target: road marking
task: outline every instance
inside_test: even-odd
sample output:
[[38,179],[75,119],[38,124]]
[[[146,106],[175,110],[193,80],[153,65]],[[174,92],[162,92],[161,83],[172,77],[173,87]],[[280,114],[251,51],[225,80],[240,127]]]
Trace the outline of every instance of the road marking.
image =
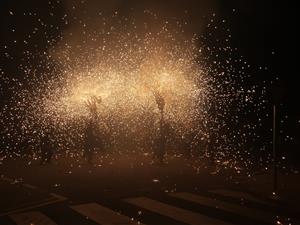
[[208,191],[215,194],[223,195],[222,196],[238,198],[245,200],[247,200],[263,204],[270,205],[275,205],[270,202],[265,201],[253,196],[250,194],[239,191],[226,190],[221,189],[217,190],[214,190]]
[[166,216],[178,221],[183,222],[187,224],[194,225],[229,225],[229,223],[224,222],[220,220],[211,218],[200,214],[170,205],[145,197],[140,197],[138,198],[124,199],[124,201],[137,206],[153,212],[157,213],[161,215]]
[[207,206],[216,208],[229,212],[234,213],[261,221],[274,223],[276,218],[276,216],[270,213],[262,211],[244,207],[234,204],[225,202],[210,198],[193,194],[189,193],[181,192],[183,193],[170,193],[169,195],[177,198]]
[[1,179],[5,181],[12,182],[13,182],[13,179],[6,177],[3,175],[1,175]]
[[29,212],[18,214],[16,214],[10,215],[10,218],[18,225],[32,225],[30,224],[39,225],[58,225],[55,223],[49,218],[45,215],[41,213],[36,211],[31,211],[33,212]]
[[8,209],[6,212],[0,213],[0,217],[2,216],[9,215],[25,211],[29,210],[43,206],[56,203],[59,202],[66,200],[64,199],[59,199],[52,197],[49,198],[43,199],[42,203],[41,201],[32,202],[29,204],[25,204],[22,206],[18,208],[12,209]]
[[37,189],[37,187],[29,184],[23,183],[25,184],[21,184],[24,186],[31,189]]
[[[39,207],[47,205],[52,204],[63,201],[65,201],[67,198],[63,196],[53,193],[48,194],[51,196],[44,199],[19,205],[19,207],[11,208],[5,210],[7,211],[1,212],[0,213],[0,217],[2,216],[9,215],[21,212]],[[31,189],[36,190],[39,188],[38,187],[25,183],[19,182],[21,186]],[[15,181],[16,180],[7,177],[3,175],[1,175],[0,178],[1,180],[6,181],[11,183]]]
[[79,205],[71,206],[72,209],[79,213],[96,222],[96,223],[108,225],[115,225],[138,224],[142,224],[133,221],[128,217],[120,214],[108,208],[102,206],[96,203],[90,203],[86,204],[83,204]]
[[67,198],[63,196],[53,193],[50,193],[50,195],[59,200],[62,201],[66,200]]

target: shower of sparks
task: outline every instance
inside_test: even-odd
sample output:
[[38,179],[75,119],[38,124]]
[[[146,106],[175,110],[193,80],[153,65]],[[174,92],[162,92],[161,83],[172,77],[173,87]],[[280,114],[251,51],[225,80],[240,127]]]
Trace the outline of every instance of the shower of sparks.
[[[0,71],[2,81],[11,88],[13,94],[0,113],[1,122],[5,128],[2,134],[7,153],[21,154],[28,146],[34,148],[38,143],[40,134],[49,128],[55,131],[55,141],[58,145],[59,151],[75,156],[81,153],[86,122],[90,115],[88,103],[92,98],[99,99],[96,103],[98,130],[108,149],[119,152],[139,150],[143,152],[151,152],[152,147],[158,133],[160,113],[155,100],[155,93],[159,93],[165,101],[165,113],[164,118],[168,128],[168,155],[180,151],[183,142],[187,140],[195,156],[213,156],[215,161],[226,167],[233,167],[240,171],[241,166],[250,166],[251,160],[248,145],[260,137],[256,132],[263,124],[264,115],[260,113],[265,109],[265,87],[248,82],[251,77],[248,73],[250,66],[243,58],[238,56],[236,49],[230,47],[230,31],[225,20],[217,21],[213,19],[207,24],[205,35],[194,35],[190,38],[185,34],[184,23],[175,20],[160,22],[155,31],[148,28],[147,23],[142,24],[114,13],[109,19],[99,14],[100,29],[89,28],[89,21],[83,21],[67,15],[62,16],[62,24],[78,24],[80,32],[74,34],[67,29],[56,39],[46,33],[45,36],[50,46],[48,52],[36,52],[24,51],[23,63],[19,67],[25,75],[21,81]],[[40,25],[24,38],[24,43],[29,45],[31,36],[46,26],[35,14],[29,14],[36,17]],[[219,30],[225,35],[212,46],[211,41]],[[145,11],[144,13],[158,20],[155,14]],[[243,119],[252,114],[254,119],[247,121]],[[5,53],[7,58],[12,59],[9,53]],[[114,21],[114,27],[107,21]],[[13,12],[8,12],[13,16]]]

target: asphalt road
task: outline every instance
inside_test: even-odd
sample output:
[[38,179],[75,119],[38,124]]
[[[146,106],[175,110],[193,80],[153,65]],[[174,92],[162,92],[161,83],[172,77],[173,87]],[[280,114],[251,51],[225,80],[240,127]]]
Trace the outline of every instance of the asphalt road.
[[[61,157],[54,159],[50,164],[40,165],[38,160],[20,159],[15,160],[9,159],[3,162],[0,166],[1,171],[0,192],[0,224],[56,225],[111,224],[211,224],[299,224],[300,216],[293,204],[285,199],[271,199],[267,192],[271,177],[264,174],[264,179],[250,178],[242,173],[238,174],[231,170],[221,170],[204,161],[179,157],[168,157],[164,165],[153,163],[151,155],[96,155],[92,165],[80,158]],[[300,177],[296,175],[292,179],[295,184],[294,189],[290,189],[289,194],[296,188],[299,182],[294,179]],[[285,181],[283,188],[287,188]]]

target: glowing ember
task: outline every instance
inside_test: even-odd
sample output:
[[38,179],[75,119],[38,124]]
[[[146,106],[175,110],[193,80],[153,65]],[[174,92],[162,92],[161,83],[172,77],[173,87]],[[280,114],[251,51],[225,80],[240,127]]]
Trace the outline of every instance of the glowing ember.
[[[264,102],[265,87],[246,85],[248,64],[244,59],[236,57],[236,51],[229,46],[228,41],[231,36],[227,28],[222,42],[218,42],[220,46],[209,46],[207,36],[196,35],[188,36],[185,31],[185,24],[178,21],[165,21],[156,26],[155,30],[148,28],[147,24],[141,24],[122,17],[115,13],[111,19],[115,21],[114,26],[109,25],[106,19],[99,14],[99,29],[89,28],[88,22],[78,21],[74,16],[73,21],[66,15],[61,19],[65,24],[80,22],[80,36],[74,38],[72,31],[67,29],[56,42],[46,35],[51,47],[48,52],[38,53],[24,51],[24,63],[19,66],[26,75],[22,81],[0,77],[13,88],[13,96],[0,113],[1,123],[5,123],[4,142],[13,139],[13,143],[7,146],[8,152],[17,149],[17,154],[23,150],[19,146],[35,146],[38,142],[40,133],[45,130],[55,128],[55,140],[61,148],[72,156],[76,155],[82,151],[83,133],[87,121],[92,111],[97,117],[98,131],[108,148],[120,151],[141,149],[147,152],[151,151],[151,147],[158,134],[161,107],[164,107],[164,118],[167,128],[169,149],[175,151],[180,148],[182,142],[187,142],[198,155],[211,156],[221,165],[227,167],[231,166],[240,171],[239,161],[248,166],[250,159],[245,160],[245,145],[258,137],[255,130],[263,125],[254,121],[242,124],[240,118],[248,114],[253,114],[260,118],[260,109],[264,109]],[[207,26],[209,39],[216,29],[213,19]],[[148,16],[157,19],[157,15],[145,12]],[[39,61],[38,65],[30,62]],[[218,55],[222,53],[222,61]],[[208,149],[209,144],[213,149]]]

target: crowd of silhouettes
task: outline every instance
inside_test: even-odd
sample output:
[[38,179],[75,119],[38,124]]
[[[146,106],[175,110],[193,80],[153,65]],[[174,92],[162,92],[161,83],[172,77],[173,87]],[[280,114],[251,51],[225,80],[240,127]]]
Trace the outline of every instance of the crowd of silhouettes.
[[[83,157],[90,163],[92,163],[95,151],[99,150],[100,152],[104,152],[104,138],[99,129],[99,123],[97,109],[97,104],[101,103],[101,98],[93,97],[86,102],[87,109],[89,110],[89,115],[86,121],[83,136]],[[156,132],[156,137],[154,140],[153,159],[160,164],[164,164],[166,152],[166,147],[168,136],[169,131],[168,127],[169,125],[164,118],[165,100],[162,95],[158,92],[154,92],[155,100],[160,113],[159,126]],[[53,133],[53,129],[47,128],[42,134],[40,139],[41,159],[41,164],[50,163],[52,157],[56,150],[55,141]],[[184,153],[187,157],[191,157],[191,143],[194,137],[191,133],[182,137],[181,141]]]

